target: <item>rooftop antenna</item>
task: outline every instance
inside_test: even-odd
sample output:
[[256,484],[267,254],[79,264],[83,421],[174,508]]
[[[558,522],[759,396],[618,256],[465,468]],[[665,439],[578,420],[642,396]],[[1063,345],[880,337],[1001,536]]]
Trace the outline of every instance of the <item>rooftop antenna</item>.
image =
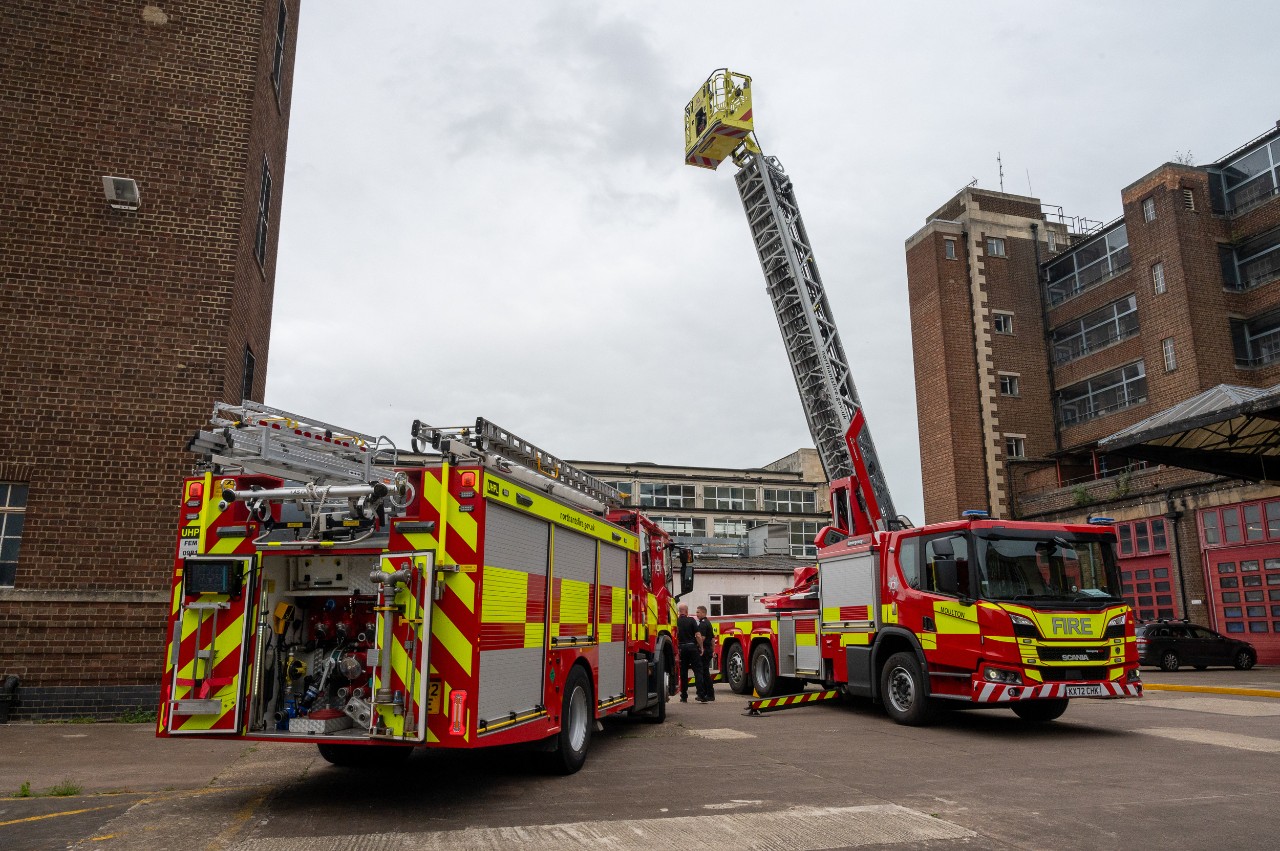
[[1026,169],[1026,174],[1028,186],[1028,194],[1030,197],[1034,197],[1034,194],[1029,173],[1029,168]]
[[1004,193],[1003,174],[1003,170],[1001,153],[998,150],[997,159],[999,174],[999,179],[1000,191]]

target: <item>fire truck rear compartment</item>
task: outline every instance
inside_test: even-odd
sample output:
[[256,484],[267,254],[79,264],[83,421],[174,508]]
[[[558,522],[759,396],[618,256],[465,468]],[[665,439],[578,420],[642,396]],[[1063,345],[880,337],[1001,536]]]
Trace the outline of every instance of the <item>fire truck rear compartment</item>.
[[286,738],[330,737],[335,740],[369,739],[373,709],[373,674],[379,662],[381,633],[377,615],[377,588],[369,576],[380,564],[377,555],[316,555],[282,554],[263,556],[258,613],[256,653],[248,727],[253,734]]

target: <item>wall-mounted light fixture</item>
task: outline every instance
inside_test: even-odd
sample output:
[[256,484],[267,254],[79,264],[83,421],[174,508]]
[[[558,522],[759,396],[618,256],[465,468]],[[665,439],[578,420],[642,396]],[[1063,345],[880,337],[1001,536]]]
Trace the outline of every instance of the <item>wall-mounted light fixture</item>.
[[113,209],[132,211],[138,210],[140,206],[140,196],[136,181],[130,178],[109,176],[102,176],[105,198]]

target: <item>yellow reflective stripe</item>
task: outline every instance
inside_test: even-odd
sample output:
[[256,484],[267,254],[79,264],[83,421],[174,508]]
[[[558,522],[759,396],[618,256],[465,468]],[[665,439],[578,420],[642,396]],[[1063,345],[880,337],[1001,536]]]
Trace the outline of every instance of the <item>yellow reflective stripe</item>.
[[849,633],[840,633],[840,646],[844,647],[851,646],[870,645],[874,634],[868,632],[853,632]]
[[525,623],[524,642],[524,648],[541,647],[545,642],[545,625],[543,622]]
[[557,625],[556,636],[582,634],[571,628],[567,634],[562,625],[587,625],[588,632],[590,631],[589,618],[591,584],[586,581],[564,579],[560,581],[559,618]]
[[[481,622],[486,623],[525,623],[528,600],[528,573],[499,567],[486,565],[482,595]],[[452,576],[466,576],[460,573]]]
[[[515,509],[634,552],[639,552],[639,540],[637,536],[590,513],[578,511],[541,495],[529,487],[516,484],[486,472],[483,490],[486,498]],[[522,503],[516,496],[522,497],[527,504]]]

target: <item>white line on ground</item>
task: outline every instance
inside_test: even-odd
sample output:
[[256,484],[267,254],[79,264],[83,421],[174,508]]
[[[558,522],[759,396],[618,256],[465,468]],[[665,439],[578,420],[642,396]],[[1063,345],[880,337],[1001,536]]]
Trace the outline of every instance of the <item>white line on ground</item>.
[[755,734],[731,728],[708,728],[704,729],[687,729],[688,734],[714,740],[745,739],[756,738]]
[[1280,716],[1280,702],[1272,701],[1214,697],[1154,698],[1147,696],[1139,701],[1114,701],[1118,704],[1134,707],[1152,709],[1169,709],[1248,717]]
[[973,838],[976,834],[955,824],[894,804],[850,807],[796,807],[780,811],[753,813],[738,812],[695,816],[470,829],[447,831],[319,837],[277,837],[254,839],[233,846],[238,851],[441,851],[459,849],[491,851],[562,851],[605,848],[615,851],[696,847],[703,851],[739,851],[747,838],[751,848],[761,851],[811,851],[867,845]]
[[1133,730],[1134,733],[1162,737],[1184,742],[1204,744],[1250,751],[1269,753],[1280,753],[1280,740],[1269,739],[1230,733],[1214,730],[1191,728],[1150,728]]

